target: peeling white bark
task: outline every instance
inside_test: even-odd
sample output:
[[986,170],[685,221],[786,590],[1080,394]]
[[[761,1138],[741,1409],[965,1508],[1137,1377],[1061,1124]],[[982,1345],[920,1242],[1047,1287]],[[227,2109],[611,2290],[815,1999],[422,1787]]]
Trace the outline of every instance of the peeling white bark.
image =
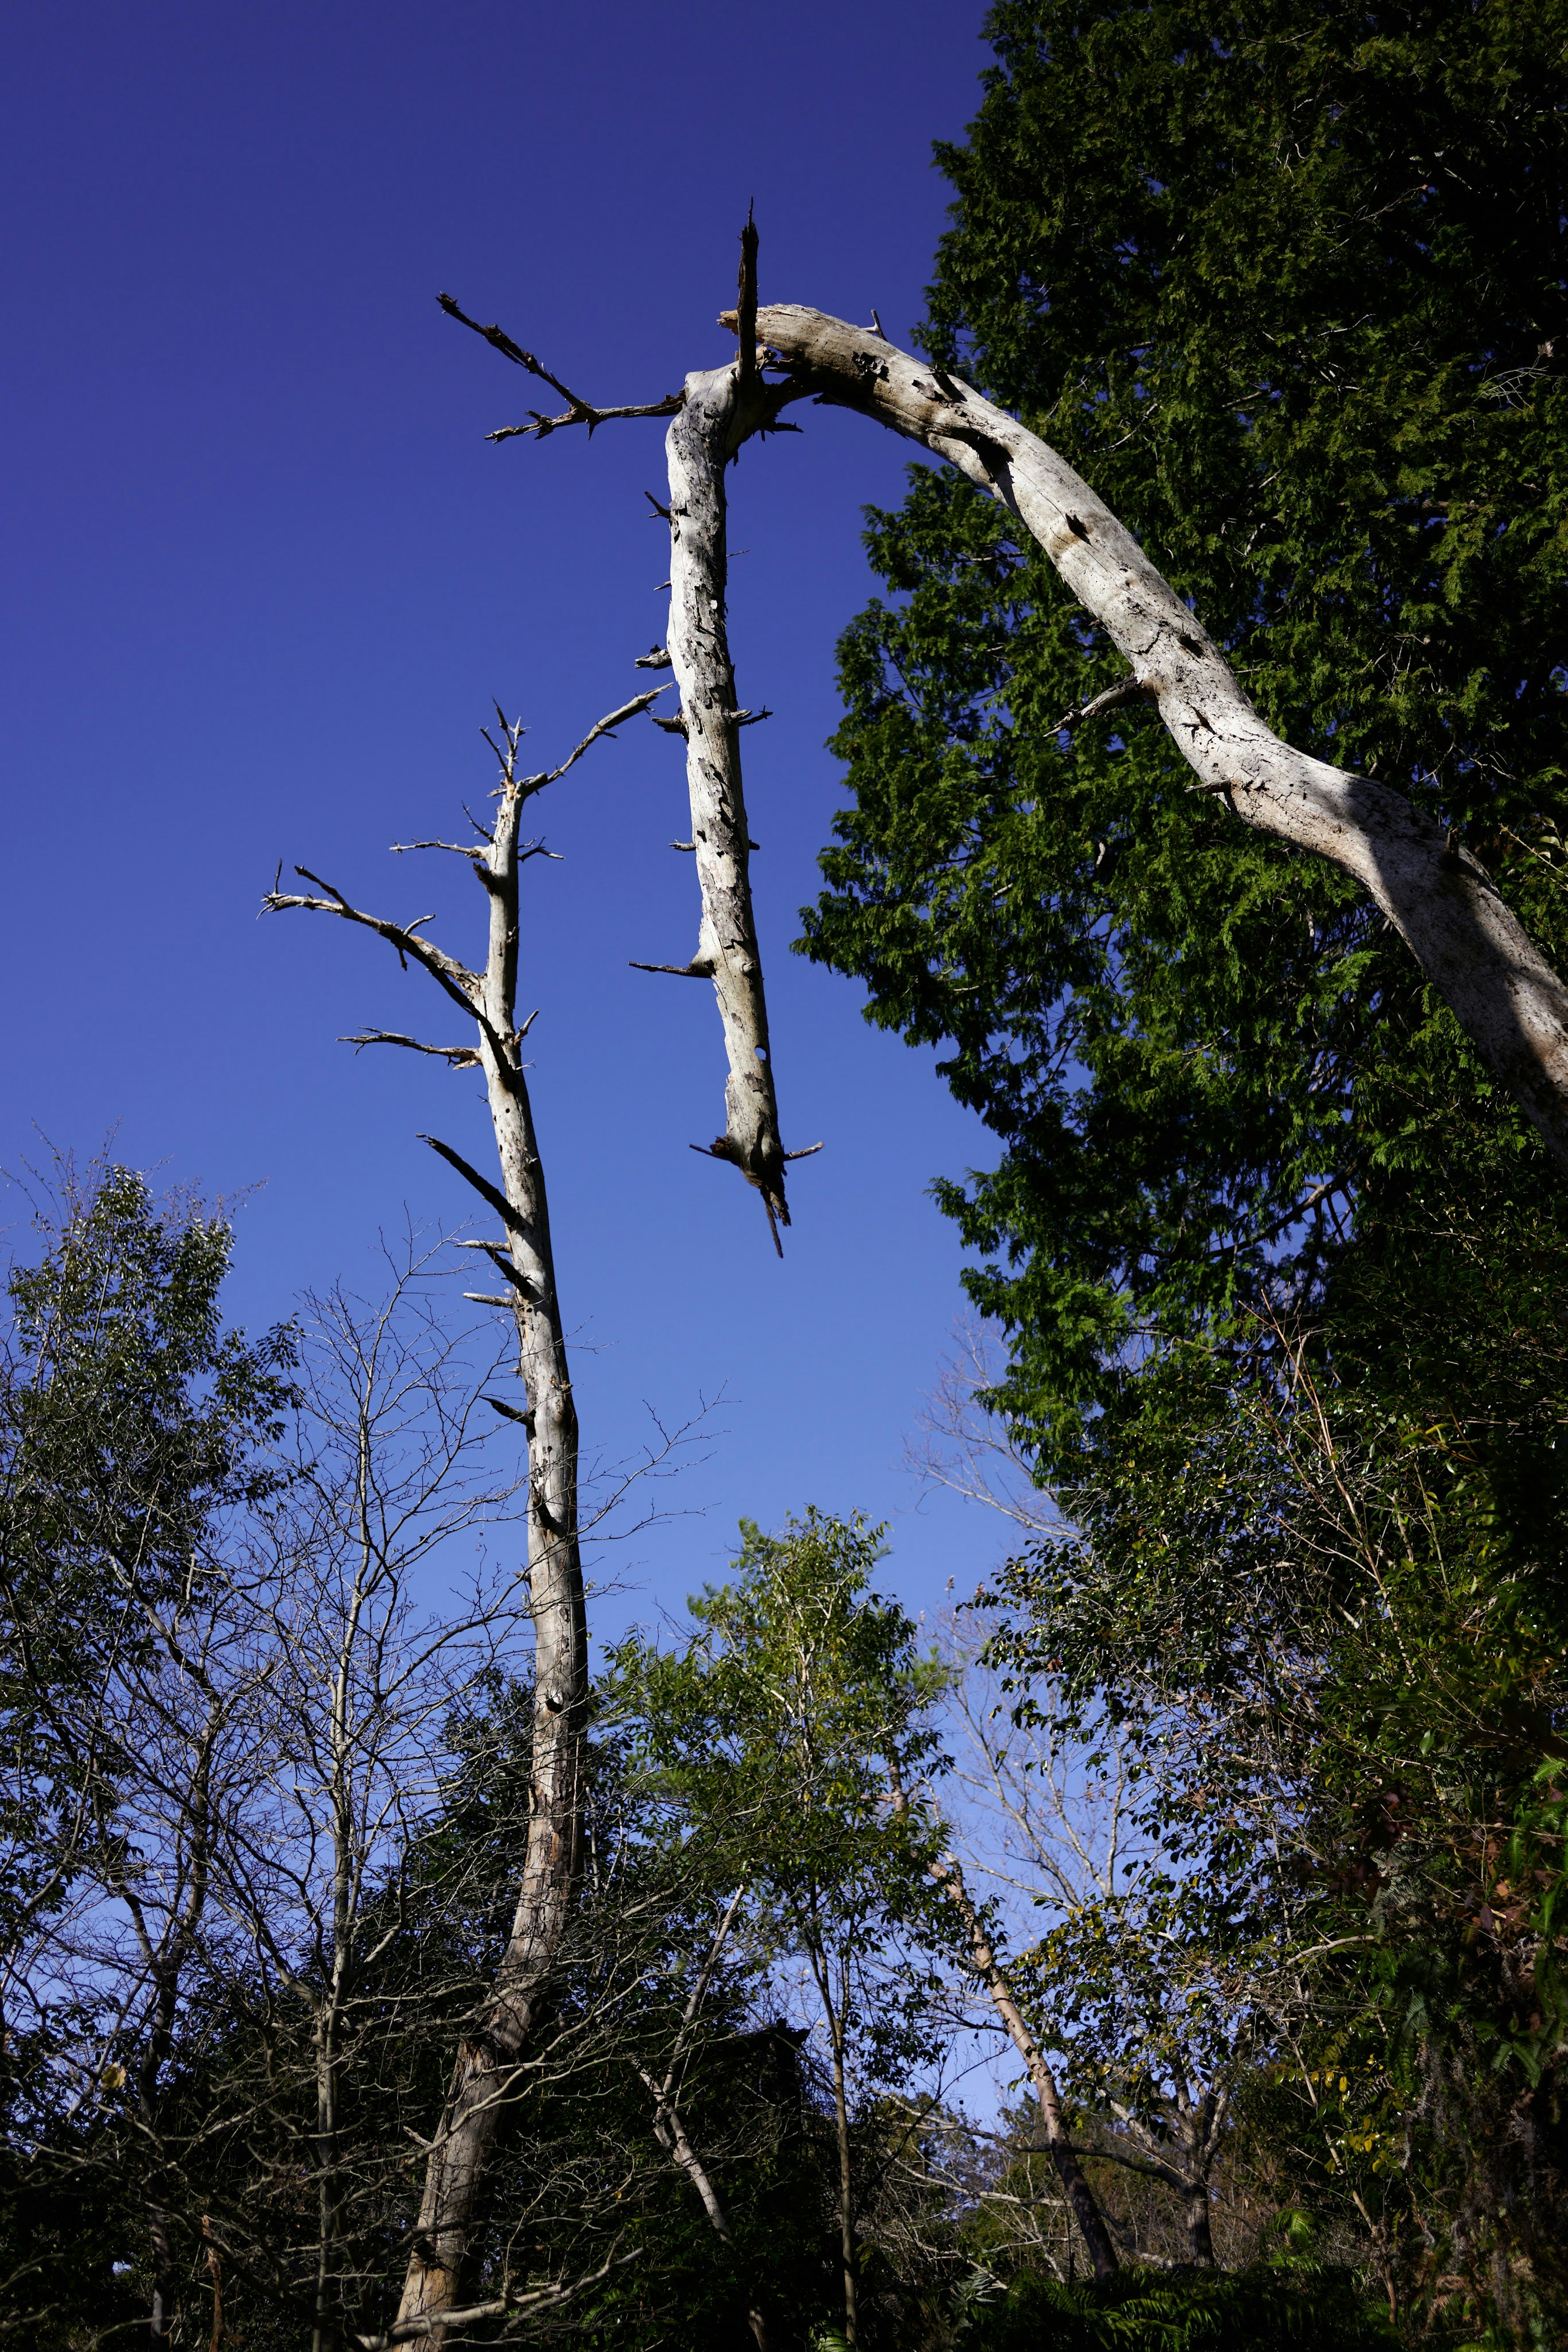
[[495,1990],[460,2042],[444,2113],[434,2139],[397,2326],[435,2320],[459,2303],[472,2216],[505,2101],[515,2094],[516,2070],[555,1963],[577,1883],[581,1811],[581,1749],[587,1691],[587,1628],[578,1530],[578,1423],[556,1282],[546,1188],[524,1070],[516,1006],[520,819],[529,791],[515,772],[515,744],[490,844],[474,865],[489,898],[489,948],[484,972],[474,976],[477,1040],[500,1166],[505,1243],[490,1255],[510,1285],[518,1336],[518,1368],[528,1415],[528,1574],[535,1637],[533,1747],[528,1832],[513,1924]]
[[1028,428],[966,384],[895,348],[879,334],[801,306],[776,304],[757,311],[757,336],[789,371],[792,393],[854,408],[925,446],[997,498],[1043,548],[1066,583],[1133,667],[1129,690],[1147,693],[1202,785],[1222,795],[1243,822],[1327,859],[1355,877],[1381,908],[1463,1027],[1491,1075],[1533,1121],[1559,1165],[1568,1171],[1568,988],[1542,957],[1479,863],[1396,791],[1294,751],[1267,727],[1199,622],[1081,476]]
[[763,383],[756,339],[758,233],[749,218],[741,235],[737,356],[730,366],[690,374],[682,391],[652,404],[600,408],[567,385],[497,325],[482,326],[444,293],[441,306],[528,373],[549,384],[568,404],[559,414],[493,433],[497,441],[622,419],[672,415],[667,443],[672,546],[669,642],[637,659],[641,669],[673,668],[682,695],[682,714],[657,723],[685,737],[693,838],[672,845],[695,853],[702,908],[696,952],[686,964],[635,962],[633,969],[713,981],[728,1063],[725,1130],[711,1144],[692,1147],[735,1166],[761,1194],[775,1247],[782,1255],[779,1226],[789,1223],[783,1174],[787,1161],[810,1156],[821,1144],[786,1153],[779,1134],[761,964],[751,903],[748,837],[738,743],[739,727],[771,714],[737,709],[726,614],[727,583],[726,468],[745,438],[773,428],[789,390]]

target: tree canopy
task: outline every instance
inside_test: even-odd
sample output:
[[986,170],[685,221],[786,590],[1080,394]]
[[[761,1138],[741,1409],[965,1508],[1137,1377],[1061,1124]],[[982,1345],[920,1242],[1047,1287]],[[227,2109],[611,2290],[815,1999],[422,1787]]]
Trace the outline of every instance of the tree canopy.
[[[1484,858],[1548,955],[1562,962],[1568,926],[1558,835],[1564,707],[1567,87],[1562,8],[1008,5],[990,19],[998,59],[967,142],[938,151],[956,195],[931,290],[926,347],[1019,414],[1083,472],[1195,605],[1266,718],[1297,744],[1406,789]],[[1536,1144],[1489,1083],[1379,912],[1337,872],[1246,830],[1198,792],[1152,713],[1063,723],[1116,677],[1110,651],[1032,546],[961,478],[919,468],[902,510],[872,513],[866,544],[889,590],[844,635],[842,755],[852,793],[802,945],[869,988],[869,1017],[943,1049],[942,1074],[1002,1143],[998,1165],[939,1194],[987,1265],[971,1287],[1015,1334],[1008,1402],[1053,1459],[1088,1412],[1114,1400],[1148,1342],[1222,1324],[1241,1301],[1319,1294],[1354,1238],[1481,1188],[1497,1203],[1555,1193]]]

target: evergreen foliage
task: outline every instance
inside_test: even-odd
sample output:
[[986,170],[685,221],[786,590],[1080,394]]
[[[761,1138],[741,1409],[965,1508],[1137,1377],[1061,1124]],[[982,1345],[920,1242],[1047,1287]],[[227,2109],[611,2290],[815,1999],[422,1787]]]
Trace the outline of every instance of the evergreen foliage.
[[[1261,0],[1207,7],[1005,0],[989,20],[998,59],[967,142],[939,152],[957,195],[931,294],[927,344],[1061,448],[1188,595],[1270,723],[1299,745],[1407,790],[1487,861],[1549,957],[1563,961],[1568,910],[1559,843],[1567,630],[1568,16],[1558,0],[1402,8]],[[1343,875],[1246,828],[1197,791],[1153,713],[1061,724],[1117,676],[1117,662],[1035,548],[956,475],[917,468],[904,509],[871,516],[868,549],[897,602],[873,604],[843,638],[841,752],[852,792],[802,944],[870,989],[869,1017],[943,1049],[942,1074],[1002,1142],[997,1168],[939,1194],[986,1265],[970,1287],[1014,1334],[1007,1405],[1064,1472],[1085,1414],[1114,1404],[1149,1341],[1214,1327],[1265,1288],[1318,1291],[1350,1232],[1421,1195],[1537,1195],[1548,1184],[1538,1148],[1488,1084],[1396,936]]]

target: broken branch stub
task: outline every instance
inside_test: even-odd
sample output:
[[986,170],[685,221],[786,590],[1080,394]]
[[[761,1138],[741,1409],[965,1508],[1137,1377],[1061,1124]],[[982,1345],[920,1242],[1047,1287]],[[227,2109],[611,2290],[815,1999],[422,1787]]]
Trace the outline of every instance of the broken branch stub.
[[[1203,786],[1218,793],[1244,823],[1331,861],[1358,880],[1395,926],[1497,1080],[1536,1126],[1559,1167],[1568,1171],[1568,988],[1542,956],[1479,862],[1402,794],[1293,749],[1269,729],[1199,621],[1159,573],[1133,536],[1068,463],[1020,422],[940,368],[897,350],[880,335],[801,305],[777,304],[758,310],[756,334],[789,373],[790,393],[855,409],[930,449],[1001,502],[1044,550],[1064,582],[1131,665],[1130,689],[1153,698],[1174,741]],[[719,323],[738,328],[738,312],[724,312]]]

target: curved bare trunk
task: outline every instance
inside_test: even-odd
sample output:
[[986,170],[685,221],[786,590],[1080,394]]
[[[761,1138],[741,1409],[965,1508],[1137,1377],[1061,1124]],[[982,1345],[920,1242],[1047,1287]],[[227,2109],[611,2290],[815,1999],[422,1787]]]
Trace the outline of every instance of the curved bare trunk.
[[[957,1912],[969,1940],[972,1966],[1023,2063],[1040,2104],[1049,2150],[1067,2202],[1077,2224],[1098,2281],[1114,2276],[1121,2268],[1105,2220],[1081,2165],[1063,2116],[1058,2087],[1048,2062],[1022,2016],[1005,1970],[988,1935],[982,1916],[967,1889],[960,1865],[955,1857],[937,1855],[927,1863],[928,1874]],[[889,1761],[889,1785],[895,1813],[907,1818],[909,1803],[895,1765]]]
[[956,1861],[947,1858],[930,1864],[930,1874],[960,1914],[969,1937],[973,1965],[1025,2066],[1039,2100],[1050,2153],[1066,2200],[1077,2224],[1098,2281],[1116,2275],[1120,2265],[1104,2218],[1082,2169],[1065,2123],[1054,2075],[1019,2010],[1009,1981],[994,1951]]
[[1354,877],[1382,908],[1461,1024],[1490,1072],[1535,1124],[1559,1166],[1568,1171],[1568,989],[1538,951],[1478,860],[1396,792],[1293,750],[1267,727],[1200,623],[1081,476],[1023,424],[940,368],[899,351],[880,335],[802,306],[778,304],[757,312],[756,333],[789,370],[795,392],[853,408],[925,446],[1002,502],[1045,551],[1065,583],[1131,665],[1132,677],[1098,707],[1147,696],[1202,785],[1221,795],[1243,822],[1329,860]]

